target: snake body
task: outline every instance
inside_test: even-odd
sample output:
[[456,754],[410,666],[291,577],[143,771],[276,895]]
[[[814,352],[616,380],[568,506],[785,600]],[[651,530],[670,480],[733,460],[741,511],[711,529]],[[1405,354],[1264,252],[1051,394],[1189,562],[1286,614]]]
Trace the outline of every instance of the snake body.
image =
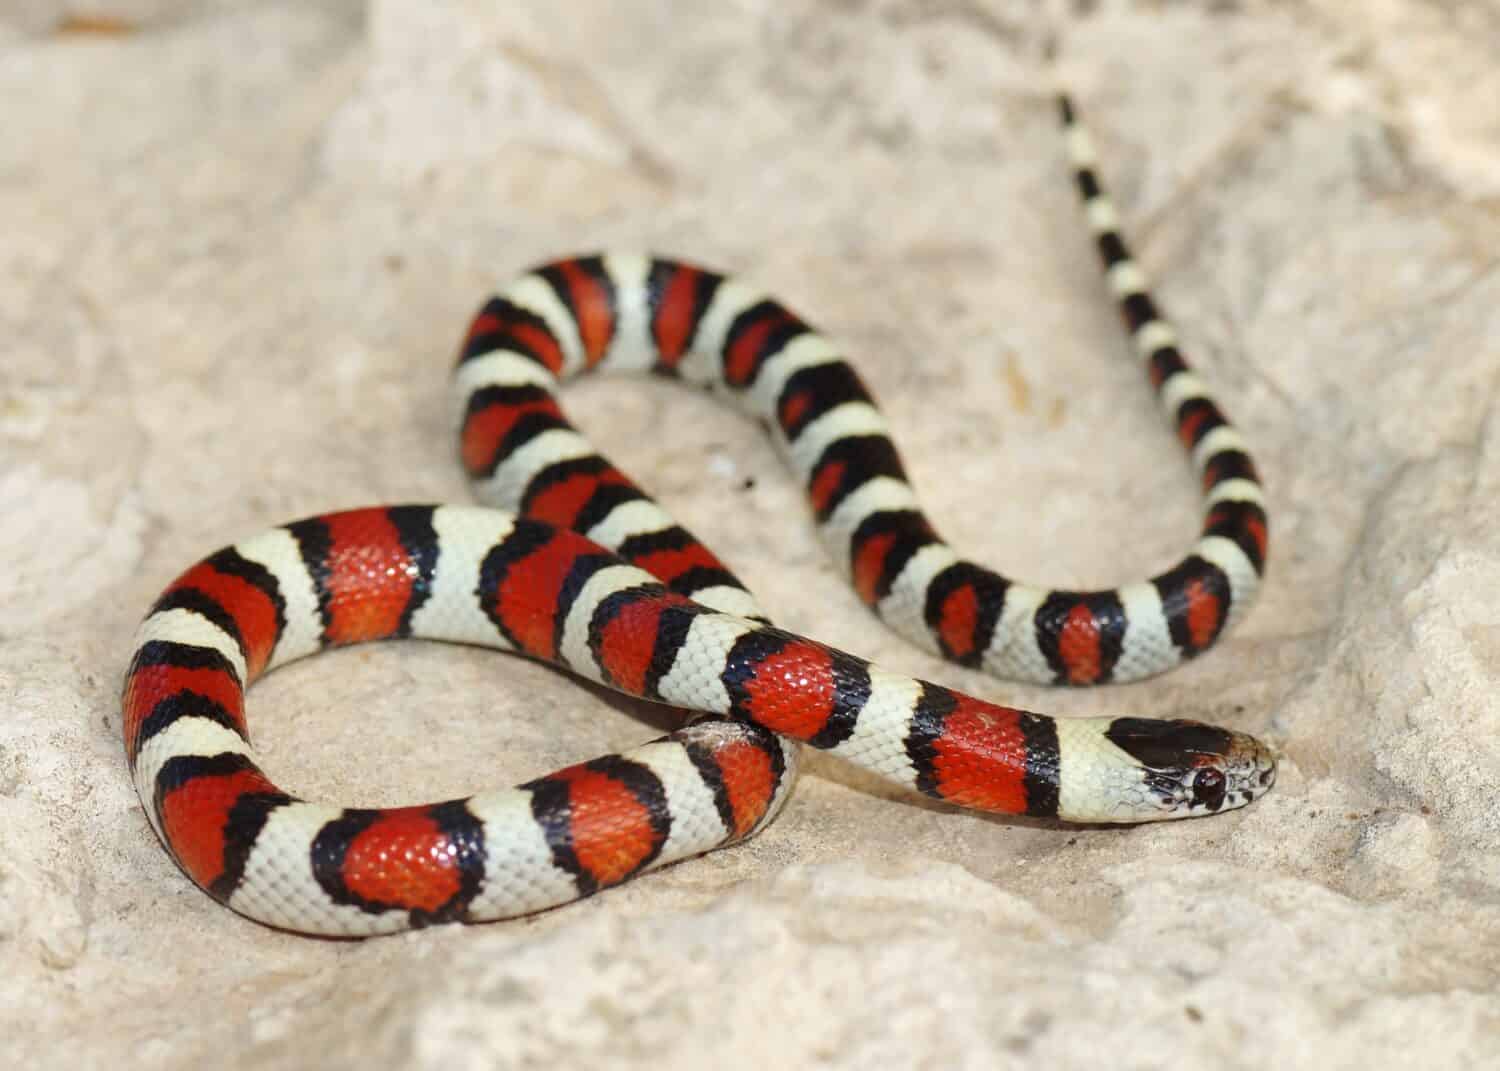
[[[735,280],[680,260],[605,254],[559,260],[526,274],[484,305],[468,330],[453,383],[462,460],[482,501],[493,507],[381,506],[308,518],[222,549],[177,578],[143,622],[123,692],[123,732],[134,779],[156,833],[192,880],[239,912],[275,926],[322,935],[370,935],[438,921],[500,919],[552,906],[754,833],[782,806],[796,768],[796,740],[828,750],[904,787],[974,810],[1099,822],[1134,822],[1220,812],[1250,802],[1275,780],[1272,754],[1254,738],[1194,721],[1117,717],[1053,720],[882,669],[854,656],[774,627],[735,575],[570,426],[553,393],[563,378],[588,370],[660,373],[712,389],[764,423],[807,488],[823,537],[862,597],[891,627],[952,660],[1013,678],[1079,685],[1144,678],[1200,653],[1247,610],[1267,552],[1262,490],[1243,442],[1182,358],[1118,232],[1115,213],[1094,172],[1092,152],[1065,99],[1062,114],[1087,215],[1136,349],[1203,482],[1207,509],[1202,535],[1183,562],[1149,580],[1106,591],[1059,591],[1022,584],[957,555],[922,514],[879,410],[836,346],[784,306]],[[244,689],[262,673],[330,645],[412,636],[516,650],[627,693],[701,713],[683,729],[629,752],[593,759],[509,790],[416,807],[359,810],[301,801],[277,788],[258,766],[245,725]]]

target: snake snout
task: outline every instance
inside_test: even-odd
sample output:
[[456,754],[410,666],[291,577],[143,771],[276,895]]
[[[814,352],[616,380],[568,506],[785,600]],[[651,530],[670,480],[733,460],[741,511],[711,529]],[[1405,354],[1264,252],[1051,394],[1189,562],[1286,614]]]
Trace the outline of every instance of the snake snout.
[[1238,783],[1230,786],[1242,795],[1240,806],[1251,801],[1264,793],[1274,785],[1276,779],[1277,765],[1274,753],[1268,746],[1249,734],[1232,733],[1232,749],[1228,758],[1232,765],[1232,772],[1238,777]]

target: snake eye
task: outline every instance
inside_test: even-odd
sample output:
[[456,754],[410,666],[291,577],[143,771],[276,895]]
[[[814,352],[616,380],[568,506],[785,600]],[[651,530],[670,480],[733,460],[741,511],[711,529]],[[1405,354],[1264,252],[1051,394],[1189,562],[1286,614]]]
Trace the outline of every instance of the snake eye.
[[1194,804],[1206,806],[1210,810],[1216,811],[1222,805],[1226,792],[1226,778],[1222,772],[1212,767],[1200,769],[1192,783],[1193,800]]

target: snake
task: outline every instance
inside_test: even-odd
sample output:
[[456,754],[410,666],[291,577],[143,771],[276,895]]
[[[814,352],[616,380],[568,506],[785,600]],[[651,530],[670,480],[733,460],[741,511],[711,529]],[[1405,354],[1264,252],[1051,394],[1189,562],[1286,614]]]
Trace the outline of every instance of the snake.
[[[707,389],[762,424],[806,489],[820,535],[866,605],[918,647],[1003,678],[1079,686],[1139,680],[1199,655],[1247,612],[1265,566],[1267,530],[1264,494],[1246,445],[1184,359],[1125,244],[1088,136],[1064,95],[1060,108],[1075,181],[1114,297],[1146,374],[1201,479],[1205,505],[1201,535],[1183,560],[1153,578],[1102,591],[1058,590],[1018,582],[956,553],[921,511],[880,409],[835,342],[777,301],[742,281],[679,259],[616,253],[561,258],[524,274],[483,305],[468,328],[451,385],[459,455],[481,505],[381,505],[309,517],[242,540],[203,559],[172,582],[140,625],[122,691],[122,727],[128,764],[150,826],[184,874],[233,911],[276,928],[326,936],[363,937],[437,923],[508,919],[579,899],[668,863],[744,840],[771,822],[789,795],[802,743],[828,751],[908,790],[973,811],[1092,823],[1133,823],[1221,813],[1250,803],[1275,783],[1274,751],[1252,736],[1191,719],[1120,716],[1052,719],[921,680],[776,627],[729,568],[572,427],[556,398],[560,382],[588,371],[655,374]],[[684,727],[639,747],[577,764],[511,788],[415,807],[354,808],[303,800],[279,789],[261,768],[246,728],[245,689],[267,671],[330,647],[396,637],[490,646],[553,664],[601,685],[689,712]]]

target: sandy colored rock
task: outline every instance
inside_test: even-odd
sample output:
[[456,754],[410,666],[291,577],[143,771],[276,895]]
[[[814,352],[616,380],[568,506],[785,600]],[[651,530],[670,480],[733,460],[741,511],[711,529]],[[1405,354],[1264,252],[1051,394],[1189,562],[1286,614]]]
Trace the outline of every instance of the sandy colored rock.
[[[1500,1061],[1500,536],[1500,215],[1500,14],[1484,0],[1210,4],[959,2],[252,4],[103,0],[88,8],[29,0],[0,15],[0,550],[0,1065],[11,1067],[1100,1067],[1472,1068]],[[1175,674],[1131,687],[1067,693],[993,682],[919,653],[866,614],[819,547],[797,488],[754,427],[702,397],[666,385],[601,379],[567,388],[576,422],[738,570],[782,624],[884,663],[1036,710],[1206,717],[1266,736],[1284,753],[1277,790],[1247,811],[1208,821],[1115,831],[986,818],[909,799],[818,755],[781,820],[756,840],[529,920],[354,943],[300,939],[241,920],[189,885],[154,840],[124,769],[116,698],[134,624],[172,575],[213,548],[294,516],[379,501],[466,501],[450,438],[445,378],[467,317],[489,291],[529,264],[581,249],[647,247],[743,272],[843,342],[890,414],[919,492],[952,542],[1017,576],[1064,585],[1119,583],[1171,563],[1198,523],[1191,477],[1121,339],[1068,184],[1041,56],[1053,34],[1133,237],[1199,367],[1254,445],[1271,496],[1272,564],[1260,604],[1219,649]],[[273,675],[250,698],[258,747],[287,789],[360,806],[441,798],[519,779],[653,736],[661,716],[503,655],[410,644],[336,652]]]

